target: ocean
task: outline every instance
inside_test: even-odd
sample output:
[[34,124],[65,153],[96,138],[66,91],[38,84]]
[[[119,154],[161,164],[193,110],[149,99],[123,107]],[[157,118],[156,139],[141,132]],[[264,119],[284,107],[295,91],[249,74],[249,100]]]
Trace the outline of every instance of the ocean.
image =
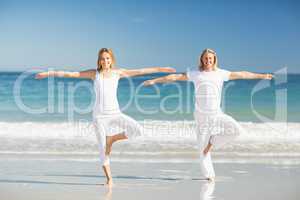
[[[35,74],[18,72],[0,72],[0,154],[41,154],[72,155],[76,154],[84,156],[97,154],[97,142],[91,125],[93,104],[95,99],[92,81],[83,79],[52,78],[40,80],[33,79]],[[278,74],[274,80],[239,80],[226,82],[223,90],[222,107],[223,111],[238,121],[245,128],[246,133],[227,145],[214,151],[221,156],[231,155],[254,156],[279,155],[300,156],[300,108],[299,104],[300,96],[300,74]],[[193,120],[194,100],[193,84],[189,82],[180,82],[165,84],[159,84],[149,87],[144,87],[140,84],[147,79],[159,77],[166,74],[155,74],[119,80],[118,97],[119,103],[123,112],[140,122],[144,129],[143,136],[132,141],[122,142],[114,147],[114,155],[139,155],[144,156],[151,155],[194,156],[197,152],[195,129],[195,124]]]

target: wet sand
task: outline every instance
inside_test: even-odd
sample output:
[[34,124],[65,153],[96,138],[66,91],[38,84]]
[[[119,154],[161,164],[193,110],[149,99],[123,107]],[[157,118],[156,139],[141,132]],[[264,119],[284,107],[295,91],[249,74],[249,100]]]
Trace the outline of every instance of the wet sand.
[[96,160],[90,159],[53,159],[55,158],[46,159],[31,157],[23,157],[19,155],[18,158],[6,156],[1,158],[0,165],[0,193],[1,199],[8,199],[12,200],[25,199],[42,200],[65,199],[75,200],[83,199],[87,200],[112,199],[150,199],[160,200],[171,199],[175,200],[190,199],[228,199],[232,200],[249,199],[253,200],[268,199],[277,200],[286,199],[288,200],[299,199],[300,193],[299,187],[300,183],[300,168],[299,164],[281,164],[254,162],[248,163],[219,161],[215,162],[215,168],[217,176],[215,183],[210,183],[202,179],[198,167],[198,162],[194,160],[182,162],[168,162],[168,160],[155,162],[119,161],[112,162],[112,168],[115,186],[110,190],[102,184],[106,181],[101,169]]

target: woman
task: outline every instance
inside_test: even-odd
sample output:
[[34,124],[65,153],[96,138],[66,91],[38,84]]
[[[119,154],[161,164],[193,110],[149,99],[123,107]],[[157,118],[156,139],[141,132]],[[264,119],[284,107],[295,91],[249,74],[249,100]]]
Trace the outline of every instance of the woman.
[[111,49],[103,48],[99,51],[98,56],[97,69],[93,69],[85,71],[75,72],[53,71],[38,73],[35,78],[39,79],[51,76],[70,78],[85,78],[94,80],[94,88],[96,96],[95,105],[93,111],[93,122],[99,144],[100,160],[107,180],[107,184],[110,188],[113,185],[110,167],[109,157],[113,143],[119,140],[127,139],[130,137],[141,135],[141,126],[134,120],[121,112],[118,104],[117,95],[118,82],[120,78],[129,77],[160,72],[174,72],[176,71],[172,68],[153,67],[140,69],[130,69],[132,70],[118,68],[114,67],[115,61],[114,55]]
[[210,151],[212,147],[217,148],[234,139],[243,132],[243,128],[231,117],[223,113],[221,109],[221,99],[223,83],[225,81],[239,79],[272,79],[272,74],[258,74],[245,71],[233,72],[217,68],[218,60],[215,51],[206,48],[202,53],[199,59],[199,68],[194,71],[189,71],[186,73],[178,74],[174,74],[150,80],[145,81],[144,85],[150,85],[158,83],[177,81],[191,81],[194,83],[195,93],[195,107],[194,118],[196,122],[197,130],[197,137],[200,149],[200,156],[201,170],[205,178],[209,180],[214,180],[215,174],[211,160]]

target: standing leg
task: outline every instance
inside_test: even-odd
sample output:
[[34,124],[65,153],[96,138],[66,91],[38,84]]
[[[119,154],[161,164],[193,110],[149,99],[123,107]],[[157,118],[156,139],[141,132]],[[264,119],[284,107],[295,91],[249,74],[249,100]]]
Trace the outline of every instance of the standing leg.
[[[209,167],[208,168],[212,167],[212,163],[210,167],[208,164],[210,161],[210,150],[213,148],[219,148],[238,137],[244,130],[243,129],[233,118],[227,115],[223,114],[222,115],[216,116],[213,123],[211,129],[213,131],[215,131],[219,134],[209,136],[205,138],[204,144],[204,148],[203,151],[199,151],[202,153],[203,152],[204,159],[202,159],[208,163],[205,164]],[[210,175],[210,177],[214,177],[215,175],[212,168]]]
[[110,168],[110,164],[109,157],[105,155],[106,144],[106,140],[105,129],[103,125],[97,120],[95,121],[94,122],[94,126],[96,135],[98,142],[98,147],[100,155],[100,162],[103,168],[105,176],[106,176],[107,182],[106,182],[109,187],[110,187],[113,185],[111,172]]
[[105,175],[107,179],[107,180],[106,184],[110,187],[114,186],[113,185],[112,177],[111,172],[110,165],[109,164],[107,165],[103,165],[102,167],[104,171]]
[[211,150],[212,146],[211,141],[210,143],[210,139],[206,147],[204,148],[203,153],[205,155]]
[[205,148],[206,148],[209,143],[210,139],[210,135],[206,134],[198,134],[197,137],[200,149],[200,169],[202,173],[203,176],[209,180],[213,180],[215,176],[215,174],[212,161],[210,152],[208,152],[205,154],[203,153]]

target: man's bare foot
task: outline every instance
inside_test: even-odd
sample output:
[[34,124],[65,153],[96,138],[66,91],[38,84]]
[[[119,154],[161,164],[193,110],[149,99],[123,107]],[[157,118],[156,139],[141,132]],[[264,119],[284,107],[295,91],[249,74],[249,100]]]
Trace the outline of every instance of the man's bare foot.
[[106,136],[106,150],[105,154],[108,155],[110,155],[113,142],[113,136]]

